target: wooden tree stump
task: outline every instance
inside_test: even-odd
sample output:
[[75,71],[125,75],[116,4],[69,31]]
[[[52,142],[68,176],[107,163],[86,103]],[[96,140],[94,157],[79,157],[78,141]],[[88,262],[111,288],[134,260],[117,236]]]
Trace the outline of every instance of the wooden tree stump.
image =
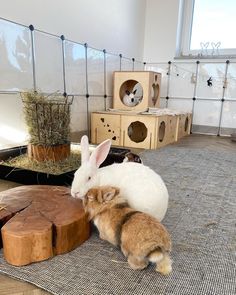
[[30,186],[22,186],[7,190],[0,193],[0,201],[3,208],[0,212],[0,217],[1,235],[0,244],[3,248],[4,256],[7,262],[13,265],[20,266],[47,259],[55,255],[66,253],[74,249],[88,239],[90,234],[90,227],[80,199],[71,198],[69,188],[58,186],[36,185]]
[[28,145],[27,149],[29,158],[32,159],[36,160],[40,162],[49,161],[58,161],[63,160],[70,156],[70,143],[66,143],[68,144],[61,144],[52,146],[29,144]]

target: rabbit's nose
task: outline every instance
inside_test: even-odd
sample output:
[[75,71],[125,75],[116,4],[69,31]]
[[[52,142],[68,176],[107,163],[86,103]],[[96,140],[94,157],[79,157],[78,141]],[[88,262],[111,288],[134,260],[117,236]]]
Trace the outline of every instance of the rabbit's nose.
[[83,197],[78,191],[76,194],[75,192],[75,197],[78,198],[82,199]]
[[80,197],[78,192],[75,192],[71,191],[71,193],[72,197],[77,198],[79,198]]
[[131,102],[134,102],[134,98],[131,98]]

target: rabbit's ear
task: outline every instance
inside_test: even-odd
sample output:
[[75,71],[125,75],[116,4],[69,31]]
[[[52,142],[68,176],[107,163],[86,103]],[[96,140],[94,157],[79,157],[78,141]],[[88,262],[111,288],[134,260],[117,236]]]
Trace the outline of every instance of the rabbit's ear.
[[88,193],[86,196],[87,199],[91,201],[93,201],[95,198],[94,193]]
[[91,162],[89,163],[95,164],[95,165],[97,168],[103,163],[107,156],[109,152],[111,145],[111,140],[109,139],[107,140],[106,140],[97,146],[95,150],[92,153],[89,160]]
[[98,191],[98,189],[96,188],[91,188],[93,189],[89,189],[89,190],[86,194],[84,198],[84,200],[94,201],[97,197]]
[[90,154],[89,151],[89,145],[88,138],[85,134],[81,139],[81,143],[80,141],[81,147],[81,160],[82,164],[89,161]]
[[103,200],[104,202],[108,202],[110,201],[118,194],[119,190],[120,189],[116,189],[115,187],[110,187],[104,191],[103,196]]
[[103,197],[102,191],[103,190],[99,189],[98,188],[96,198],[97,202],[102,203],[104,202]]

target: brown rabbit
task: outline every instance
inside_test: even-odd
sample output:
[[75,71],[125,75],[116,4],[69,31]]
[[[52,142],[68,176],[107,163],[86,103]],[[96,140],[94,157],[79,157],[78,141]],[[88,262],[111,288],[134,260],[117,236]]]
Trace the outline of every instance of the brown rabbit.
[[119,188],[108,186],[103,186],[99,187],[94,187],[88,191],[83,201],[85,210],[88,214],[90,221],[91,219],[99,230],[100,238],[108,241],[116,246],[120,246],[123,253],[127,258],[129,264],[132,269],[144,269],[150,263],[148,262],[156,263],[156,271],[160,272],[161,274],[166,275],[170,273],[172,269],[169,254],[171,247],[171,242],[169,234],[163,225],[156,219],[145,213],[140,212],[130,208],[127,203],[119,194]]

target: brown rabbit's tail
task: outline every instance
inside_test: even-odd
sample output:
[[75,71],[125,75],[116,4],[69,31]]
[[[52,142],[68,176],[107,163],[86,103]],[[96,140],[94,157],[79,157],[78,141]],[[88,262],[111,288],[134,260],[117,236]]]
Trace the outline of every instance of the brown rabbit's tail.
[[149,261],[153,263],[159,263],[163,258],[164,257],[163,252],[160,248],[157,249],[151,252],[148,256]]
[[163,275],[167,275],[172,271],[172,267],[171,265],[172,263],[169,255],[167,252],[163,252],[160,248],[151,252],[148,256],[148,260],[153,263],[156,263],[156,271],[162,274]]

